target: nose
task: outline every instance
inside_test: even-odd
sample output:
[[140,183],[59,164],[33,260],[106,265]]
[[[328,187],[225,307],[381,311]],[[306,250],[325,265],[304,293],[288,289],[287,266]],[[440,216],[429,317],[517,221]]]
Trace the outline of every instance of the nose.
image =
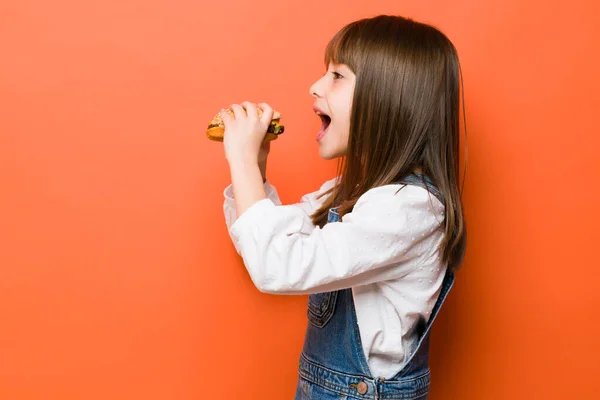
[[323,97],[322,96],[323,93],[321,81],[323,79],[318,79],[309,89],[310,95],[315,98]]

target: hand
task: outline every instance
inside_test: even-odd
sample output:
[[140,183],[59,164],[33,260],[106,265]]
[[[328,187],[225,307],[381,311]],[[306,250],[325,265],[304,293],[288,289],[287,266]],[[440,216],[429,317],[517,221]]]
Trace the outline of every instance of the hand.
[[230,163],[257,164],[260,155],[265,159],[270,147],[264,149],[260,149],[273,115],[273,110],[266,102],[259,105],[263,112],[260,118],[255,104],[249,102],[245,102],[240,105],[235,104],[230,107],[235,115],[235,119],[225,112],[221,112],[222,119],[225,126],[224,141],[225,155],[228,162]]

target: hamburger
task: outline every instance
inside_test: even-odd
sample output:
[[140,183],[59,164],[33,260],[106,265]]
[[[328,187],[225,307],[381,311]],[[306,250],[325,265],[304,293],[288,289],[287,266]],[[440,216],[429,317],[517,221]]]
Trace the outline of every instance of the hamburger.
[[[214,117],[208,126],[207,131],[207,136],[210,140],[219,141],[223,141],[225,127],[219,111]],[[284,126],[280,124],[281,114],[277,111],[274,110],[271,122],[265,135],[264,142],[266,142],[277,139],[278,136],[284,132]],[[236,117],[231,109],[226,109],[225,111],[234,118]],[[259,118],[262,114],[262,110],[258,107],[258,112]]]

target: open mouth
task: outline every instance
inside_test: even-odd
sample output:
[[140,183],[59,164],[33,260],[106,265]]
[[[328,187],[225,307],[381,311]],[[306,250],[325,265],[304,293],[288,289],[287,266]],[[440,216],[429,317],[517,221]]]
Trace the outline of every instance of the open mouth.
[[325,114],[320,113],[316,114],[321,118],[322,122],[321,128],[317,135],[317,141],[318,141],[324,137],[331,122],[331,117]]

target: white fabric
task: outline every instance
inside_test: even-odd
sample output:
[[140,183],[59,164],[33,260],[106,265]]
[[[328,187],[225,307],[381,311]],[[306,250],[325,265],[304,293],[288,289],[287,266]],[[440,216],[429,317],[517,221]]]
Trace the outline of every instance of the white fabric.
[[322,228],[313,225],[309,216],[320,206],[327,196],[317,200],[318,194],[332,187],[337,182],[335,178],[324,183],[318,191],[304,195],[299,204],[281,205],[276,188],[267,181],[264,188],[268,198],[255,203],[237,219],[231,184],[225,191],[224,212],[230,236],[236,249],[241,256],[254,283],[261,292],[277,294],[306,294],[352,288],[363,349],[373,375],[390,379],[399,371],[417,343],[418,337],[414,329],[421,318],[427,321],[440,291],[446,268],[438,248],[444,236],[442,226],[444,207],[435,196],[419,186],[394,184],[371,189],[361,196],[352,211],[342,217],[342,221],[327,224]]

